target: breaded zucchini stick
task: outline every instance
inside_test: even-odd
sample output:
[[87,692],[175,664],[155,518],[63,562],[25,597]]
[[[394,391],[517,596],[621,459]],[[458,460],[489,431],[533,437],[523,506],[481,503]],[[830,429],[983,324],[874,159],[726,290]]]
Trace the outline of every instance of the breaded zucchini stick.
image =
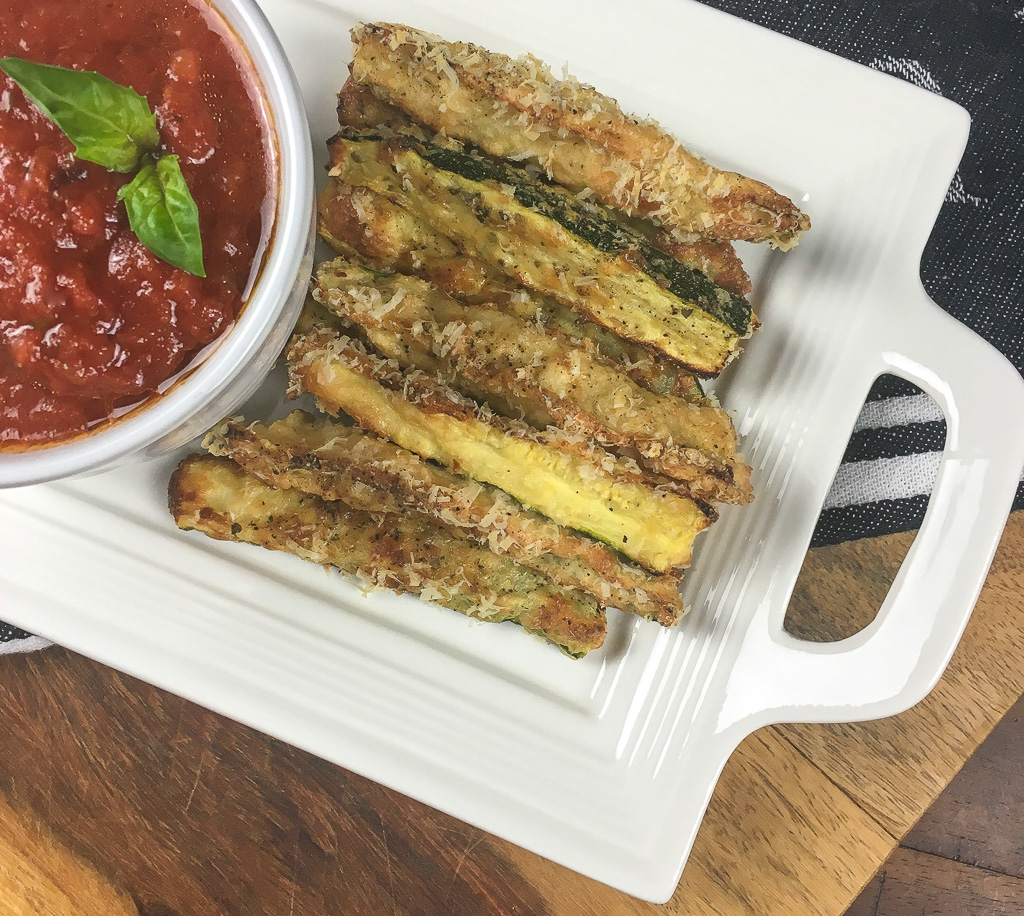
[[[751,290],[750,280],[731,242],[703,237],[681,239],[641,219],[634,219],[629,224],[633,230],[639,232],[655,247],[671,255],[685,265],[700,270],[719,286],[740,297],[746,296]],[[354,82],[350,76],[339,95],[338,114],[340,125],[361,129],[387,128],[426,139],[427,135],[400,109],[380,101],[369,89]]]
[[228,459],[209,456],[190,456],[181,463],[170,479],[169,508],[179,528],[202,531],[216,539],[240,541],[291,553],[319,565],[332,565],[372,585],[411,593],[483,621],[514,621],[529,632],[543,635],[572,657],[579,657],[602,645],[607,630],[603,612],[588,595],[562,589],[534,572],[477,544],[455,537],[420,518],[389,515],[382,524],[376,516],[294,490],[280,490],[267,486]]
[[337,116],[340,125],[371,129],[382,127],[405,132],[416,130],[417,125],[404,111],[382,100],[369,89],[356,82],[350,75],[339,91],[337,109]]
[[549,297],[529,291],[484,262],[460,252],[450,240],[434,232],[402,208],[369,189],[347,185],[333,179],[318,200],[318,232],[335,251],[349,259],[379,271],[396,272],[423,278],[458,300],[477,305],[492,304],[561,333],[580,346],[588,346],[594,357],[625,373],[638,384],[651,391],[703,403],[707,400],[695,377],[662,354],[614,334]]
[[745,297],[753,290],[750,278],[731,243],[708,238],[698,238],[691,240],[681,240],[662,231],[652,232],[644,222],[635,219],[629,225],[643,234],[654,247],[672,256],[683,264],[703,272],[719,287],[739,297]]
[[543,185],[521,170],[453,148],[424,143],[409,137],[353,133],[347,128],[330,142],[334,177],[381,193],[454,242],[460,248],[506,273],[519,283],[549,295],[620,336],[660,351],[701,376],[719,373],[757,324],[746,301],[714,285],[701,271],[686,267],[619,223],[604,210],[552,185]]
[[573,79],[557,80],[546,66],[530,54],[514,59],[468,43],[450,42],[403,25],[378,23],[357,25],[352,32],[354,47],[352,78],[370,88],[382,100],[396,106],[434,130],[471,143],[494,156],[534,162],[546,170],[550,178],[574,190],[591,189],[599,200],[628,214],[646,218],[680,236],[694,233],[725,239],[768,242],[782,248],[792,247],[810,224],[808,218],[788,199],[763,183],[732,172],[717,170],[684,148],[657,123],[624,114],[616,101]]
[[611,549],[528,510],[496,488],[461,477],[369,432],[296,410],[276,423],[246,425],[239,419],[225,420],[210,433],[203,444],[212,454],[227,456],[265,483],[278,488],[294,488],[330,500],[339,499],[364,512],[418,512],[457,537],[470,538],[533,569],[559,585],[589,593],[601,607],[613,607],[671,627],[684,613],[677,575],[653,575],[625,561]]
[[736,457],[734,427],[724,410],[650,393],[619,372],[592,359],[588,350],[516,316],[485,307],[462,305],[422,280],[401,275],[379,276],[340,259],[318,266],[313,296],[337,316],[356,325],[377,350],[408,369],[421,369],[506,416],[520,416],[539,430],[555,425],[608,447],[635,451],[649,470],[686,483],[689,493],[711,502],[746,503],[753,497],[746,465]]
[[[460,251],[451,240],[438,234],[398,205],[368,188],[356,187],[332,179],[318,200],[318,232],[337,253],[375,270],[404,273],[425,279],[460,301],[480,305],[493,304],[558,331],[582,345],[587,341],[597,359],[626,373],[636,383],[653,392],[707,403],[704,393],[695,377],[663,354],[622,337],[540,293],[529,291],[490,265]],[[704,240],[689,245],[693,260],[701,259]],[[736,259],[737,269],[749,290],[749,280]],[[705,273],[714,278],[716,272],[705,265]],[[715,269],[733,270],[726,264]]]
[[677,493],[654,488],[636,466],[578,438],[554,429],[540,433],[521,423],[501,418],[420,371],[403,373],[396,363],[368,353],[359,343],[323,327],[294,337],[288,351],[292,394],[311,392],[327,413],[346,412],[363,427],[465,476],[499,487],[523,504],[564,526],[590,534],[656,573],[689,565],[694,537],[711,523],[715,512],[710,506]]

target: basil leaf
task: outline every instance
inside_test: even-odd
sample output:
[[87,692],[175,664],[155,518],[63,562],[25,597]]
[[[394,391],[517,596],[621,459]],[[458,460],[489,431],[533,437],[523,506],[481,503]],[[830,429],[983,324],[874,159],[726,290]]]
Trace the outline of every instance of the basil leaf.
[[183,177],[177,156],[165,156],[154,162],[145,163],[131,182],[119,190],[117,198],[125,202],[131,228],[146,247],[161,259],[196,276],[205,277],[197,208]]
[[19,85],[27,97],[62,130],[73,144],[78,157],[115,171],[128,172],[137,167],[143,154],[155,149],[160,144],[156,121],[146,99],[130,88],[118,84],[95,72],[74,70],[7,57],[0,59],[0,69]]

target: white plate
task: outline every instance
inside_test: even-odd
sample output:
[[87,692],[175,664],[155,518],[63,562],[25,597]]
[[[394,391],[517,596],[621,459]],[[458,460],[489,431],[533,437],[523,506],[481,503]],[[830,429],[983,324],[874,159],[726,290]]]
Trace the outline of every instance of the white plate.
[[[769,181],[806,208],[815,227],[795,252],[755,259],[755,302],[764,326],[718,391],[736,413],[758,496],[754,505],[724,515],[702,542],[686,593],[695,610],[674,632],[614,614],[606,648],[577,663],[511,626],[481,625],[406,597],[371,595],[294,558],[177,531],[163,506],[171,461],[82,481],[9,492],[0,495],[1,617],[257,727],[632,894],[663,902],[673,892],[716,779],[728,755],[746,734],[772,721],[864,719],[896,713],[921,699],[943,671],[980,589],[1024,463],[1024,428],[1004,421],[1024,414],[1024,384],[1002,357],[927,300],[918,278],[918,260],[966,141],[969,120],[962,110],[936,96],[693,3],[637,0],[619,5],[525,0],[482,8],[473,0],[332,4],[267,0],[264,7],[289,51],[306,94],[316,149],[334,130],[334,95],[346,76],[349,26],[358,18],[391,18],[512,53],[528,50],[617,96],[627,109],[654,116],[714,161]],[[864,396],[882,371],[909,377],[936,398],[947,418],[948,442],[925,524],[876,622],[852,639],[824,646],[798,642],[781,629],[785,609],[817,516]],[[249,410],[254,417],[279,405],[277,378]]]

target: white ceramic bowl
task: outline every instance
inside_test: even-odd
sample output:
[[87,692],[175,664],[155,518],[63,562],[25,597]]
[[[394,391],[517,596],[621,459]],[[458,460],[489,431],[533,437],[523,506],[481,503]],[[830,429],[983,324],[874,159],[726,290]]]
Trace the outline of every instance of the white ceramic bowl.
[[247,51],[262,86],[276,144],[278,191],[271,241],[262,270],[235,325],[209,349],[204,359],[168,390],[110,424],[72,440],[18,452],[0,452],[0,487],[21,486],[92,473],[163,454],[198,436],[255,392],[285,345],[306,295],[312,264],[314,238],[313,211],[314,185],[310,133],[297,80],[272,27],[253,0],[211,0]]

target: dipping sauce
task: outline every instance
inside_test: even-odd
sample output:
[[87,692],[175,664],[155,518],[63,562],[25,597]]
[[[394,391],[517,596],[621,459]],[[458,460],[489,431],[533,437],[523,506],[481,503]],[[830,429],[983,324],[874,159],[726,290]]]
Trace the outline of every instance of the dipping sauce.
[[271,227],[276,180],[271,139],[258,84],[245,55],[219,16],[198,0],[5,0],[0,5],[0,55],[99,73],[145,96],[156,115],[163,152],[180,156],[181,169],[198,209],[207,278],[199,278],[159,260],[130,232],[126,211],[116,192],[133,178],[75,158],[70,140],[0,71],[0,449],[21,449],[75,437],[145,401],[190,364],[200,350],[220,336],[238,315],[261,261]]

